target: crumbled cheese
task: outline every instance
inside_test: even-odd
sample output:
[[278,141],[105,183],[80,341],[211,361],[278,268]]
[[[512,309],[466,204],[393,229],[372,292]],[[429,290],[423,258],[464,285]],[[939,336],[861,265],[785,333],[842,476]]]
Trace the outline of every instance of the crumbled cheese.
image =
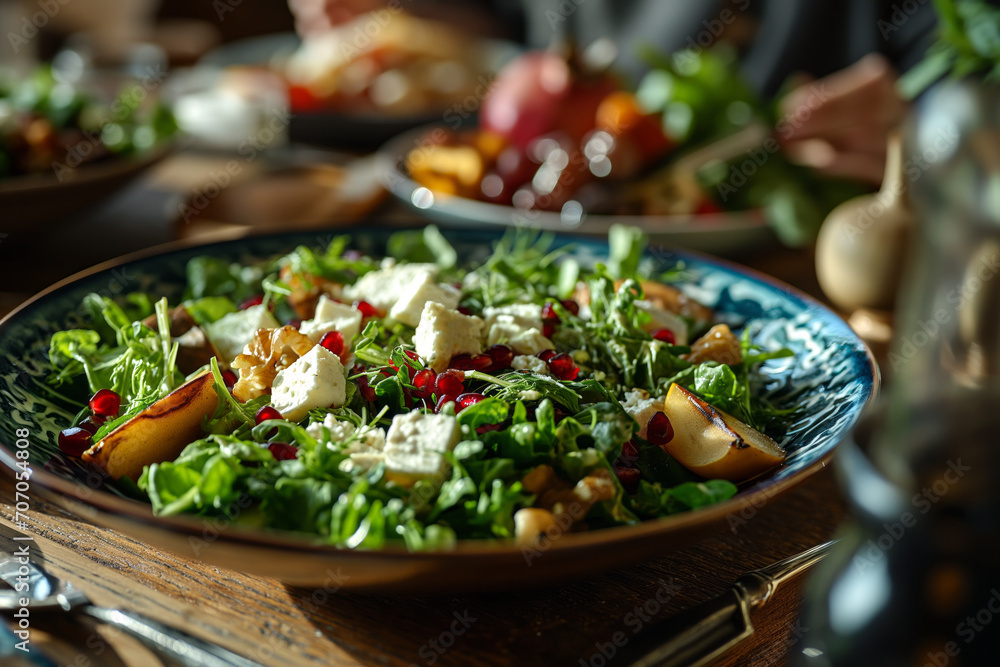
[[264,305],[260,304],[237,312],[228,314],[216,321],[205,326],[204,330],[206,335],[220,355],[223,361],[228,365],[237,356],[242,353],[246,345],[252,341],[257,330],[262,329],[274,329],[280,326],[276,319]]
[[346,400],[346,380],[343,367],[338,356],[322,347],[317,345],[286,368],[279,370],[272,384],[271,402],[274,408],[290,421],[301,421],[311,409],[343,405]]
[[541,330],[543,326],[542,313],[542,305],[526,303],[516,303],[497,307],[488,307],[483,310],[483,317],[488,328],[501,321],[516,324],[523,329],[528,329],[532,328]]
[[431,301],[425,304],[413,340],[417,354],[426,361],[427,366],[438,372],[445,370],[451,358],[460,353],[477,354],[482,352],[481,338],[484,324],[480,318],[473,316],[466,316],[439,303]]
[[494,316],[494,323],[488,328],[487,345],[505,344],[513,348],[516,353],[526,355],[536,354],[542,350],[554,349],[554,343],[542,334],[538,328],[526,328],[516,322],[512,316],[502,314]]
[[344,287],[343,294],[348,299],[365,301],[377,309],[387,313],[397,301],[404,288],[412,282],[421,280],[424,275],[428,275],[433,279],[438,273],[438,265],[426,263],[383,264],[383,268],[364,274],[355,284]]
[[531,401],[538,400],[542,397],[541,393],[535,390],[523,390],[519,392],[518,399],[524,401]]
[[387,479],[408,486],[421,479],[430,479],[439,484],[443,481],[448,466],[444,454],[452,450],[460,439],[461,432],[455,417],[441,414],[425,414],[418,411],[395,416],[387,434],[384,450]]
[[640,427],[638,434],[641,438],[646,438],[648,423],[651,417],[657,412],[664,411],[665,397],[651,398],[649,392],[641,389],[635,389],[625,393],[625,400],[620,402],[627,413],[637,421]]
[[680,316],[672,312],[659,308],[648,301],[634,301],[637,308],[651,315],[651,320],[643,329],[651,333],[661,329],[667,329],[673,332],[677,345],[687,345],[689,334],[687,322]]
[[326,332],[337,331],[342,334],[347,348],[349,348],[352,340],[359,333],[363,317],[362,312],[351,305],[339,303],[322,294],[318,302],[313,319],[304,321],[300,324],[299,331],[315,342],[319,341]]
[[538,357],[527,355],[519,355],[514,357],[511,366],[514,370],[527,370],[538,374],[545,375],[549,375],[549,368],[547,363]]
[[432,301],[440,304],[449,309],[454,309],[458,307],[460,299],[460,291],[449,284],[437,284],[431,274],[425,273],[404,286],[398,294],[398,299],[389,312],[391,318],[415,328],[419,323],[425,304]]

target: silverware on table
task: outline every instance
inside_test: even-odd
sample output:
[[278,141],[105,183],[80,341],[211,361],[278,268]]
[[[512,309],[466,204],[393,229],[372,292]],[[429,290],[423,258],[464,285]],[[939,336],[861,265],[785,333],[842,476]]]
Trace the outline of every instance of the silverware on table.
[[812,567],[827,555],[836,541],[831,541],[765,567],[743,574],[730,589],[720,596],[692,609],[684,611],[640,633],[626,645],[613,663],[630,667],[699,667],[718,657],[751,636],[754,631],[750,618],[750,611],[765,604],[781,584]]
[[[86,595],[71,583],[54,577],[32,562],[25,563],[8,552],[0,552],[0,579],[13,587],[27,582],[27,591],[0,590],[0,610],[20,609],[19,598],[27,597],[32,615],[44,612],[79,613],[113,626],[137,639],[156,653],[188,667],[263,667],[257,663],[177,629],[167,626],[135,612],[98,607],[90,603]],[[27,580],[18,580],[19,570],[26,566],[29,572]]]

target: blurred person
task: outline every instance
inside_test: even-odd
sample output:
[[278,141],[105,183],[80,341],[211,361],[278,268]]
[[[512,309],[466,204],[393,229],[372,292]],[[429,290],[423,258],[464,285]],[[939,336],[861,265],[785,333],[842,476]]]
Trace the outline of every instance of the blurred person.
[[[790,158],[826,174],[877,184],[884,170],[887,132],[900,122],[906,107],[896,91],[897,76],[921,59],[929,43],[937,19],[930,0],[716,0],[708,3],[677,0],[474,0],[459,3],[413,0],[396,6],[430,18],[478,15],[480,24],[491,21],[533,48],[545,48],[558,34],[573,34],[579,44],[587,45],[600,38],[611,38],[618,45],[617,69],[637,79],[647,67],[640,55],[640,45],[668,53],[686,48],[704,49],[721,40],[733,43],[740,52],[744,77],[759,94],[773,97],[794,82],[779,104],[785,118],[794,120],[784,125],[778,137]],[[299,34],[310,35],[387,4],[382,0],[289,0]]]

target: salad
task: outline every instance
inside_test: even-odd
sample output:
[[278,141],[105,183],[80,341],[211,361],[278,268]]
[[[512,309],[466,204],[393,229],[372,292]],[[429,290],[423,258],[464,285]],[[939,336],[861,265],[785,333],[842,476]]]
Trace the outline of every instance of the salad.
[[101,469],[119,492],[149,501],[156,515],[226,516],[242,524],[307,534],[319,541],[347,548],[373,549],[394,543],[415,550],[451,548],[457,540],[484,539],[531,545],[544,536],[632,524],[730,499],[741,484],[781,464],[785,452],[774,442],[792,412],[767,403],[754,389],[755,366],[791,352],[759,349],[673,285],[683,279],[683,267],[661,275],[644,256],[645,239],[636,229],[613,227],[607,261],[588,267],[547,236],[512,231],[495,244],[491,257],[477,266],[463,267],[455,250],[435,227],[392,234],[383,260],[352,250],[349,236],[336,237],[325,249],[299,248],[275,260],[245,265],[203,255],[188,262],[186,291],[173,301],[138,292],[119,302],[91,293],[82,304],[93,326],[56,332],[50,340],[52,394],[76,403],[77,416],[58,437],[61,452]]
[[125,86],[110,103],[103,103],[78,87],[58,79],[50,66],[40,66],[25,78],[17,78],[0,71],[0,183],[8,178],[37,173],[52,172],[61,180],[78,166],[96,163],[117,157],[141,154],[168,140],[178,129],[171,112],[159,102],[151,102],[147,91],[138,85]]

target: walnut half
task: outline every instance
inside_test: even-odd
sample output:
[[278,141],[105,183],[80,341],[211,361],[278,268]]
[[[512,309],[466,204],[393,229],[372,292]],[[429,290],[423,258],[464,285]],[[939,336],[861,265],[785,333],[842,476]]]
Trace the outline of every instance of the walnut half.
[[306,354],[315,344],[309,338],[290,326],[284,326],[276,329],[258,329],[253,339],[233,361],[231,367],[239,370],[240,376],[234,387],[233,394],[239,400],[244,402],[268,393],[278,371],[290,365],[300,357]]

